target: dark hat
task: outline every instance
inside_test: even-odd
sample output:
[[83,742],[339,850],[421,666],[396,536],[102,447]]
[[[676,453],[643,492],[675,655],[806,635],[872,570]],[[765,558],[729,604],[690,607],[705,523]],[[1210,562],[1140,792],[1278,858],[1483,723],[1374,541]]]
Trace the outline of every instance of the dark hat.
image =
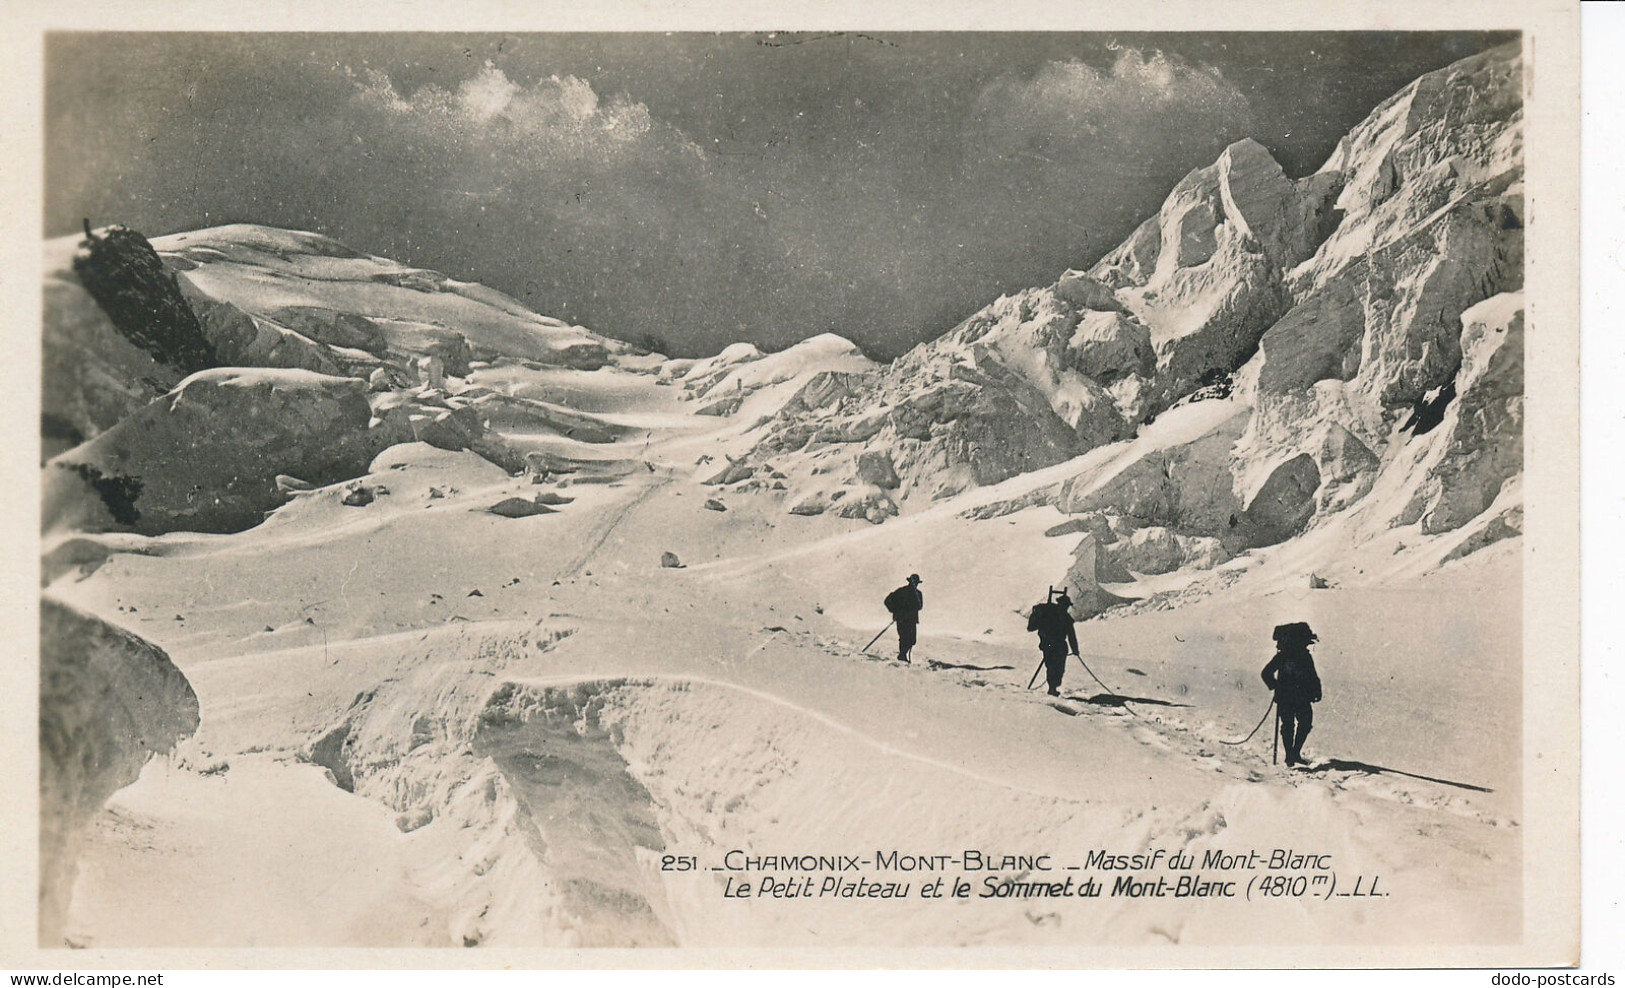
[[1279,644],[1293,645],[1291,644],[1306,645],[1318,642],[1318,637],[1306,622],[1294,622],[1276,626],[1273,633],[1273,640]]
[[912,574],[907,577],[907,582],[911,584],[919,584],[923,582],[918,574]]

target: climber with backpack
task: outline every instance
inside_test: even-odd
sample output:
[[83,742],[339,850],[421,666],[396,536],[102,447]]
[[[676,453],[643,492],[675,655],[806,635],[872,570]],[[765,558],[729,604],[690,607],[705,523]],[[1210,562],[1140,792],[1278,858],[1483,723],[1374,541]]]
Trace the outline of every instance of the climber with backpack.
[[1260,673],[1264,683],[1274,692],[1280,740],[1285,749],[1285,759],[1288,766],[1308,763],[1302,756],[1302,746],[1313,725],[1312,704],[1322,700],[1322,686],[1308,647],[1319,640],[1306,622],[1295,622],[1276,626],[1272,635],[1277,645],[1276,654]]
[[1058,696],[1065,670],[1068,647],[1072,656],[1079,656],[1079,647],[1073,618],[1070,612],[1072,602],[1064,588],[1059,591],[1050,588],[1045,602],[1034,605],[1029,615],[1028,632],[1037,632],[1050,695]]
[[891,614],[898,630],[899,660],[909,664],[912,650],[916,642],[919,613],[923,608],[923,596],[918,588],[922,581],[918,574],[911,574],[904,585],[893,590],[884,600],[884,605]]

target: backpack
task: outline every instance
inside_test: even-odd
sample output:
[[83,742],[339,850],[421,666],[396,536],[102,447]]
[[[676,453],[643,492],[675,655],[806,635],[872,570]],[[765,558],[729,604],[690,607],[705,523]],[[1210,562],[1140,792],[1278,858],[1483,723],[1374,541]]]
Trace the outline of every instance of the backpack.
[[884,605],[894,616],[901,612],[914,611],[918,609],[913,605],[917,602],[912,598],[912,588],[908,586],[903,586],[892,591],[884,600]]
[[1054,605],[1048,602],[1034,604],[1031,610],[1027,627],[1028,632],[1035,632],[1047,628],[1053,620],[1050,613]]

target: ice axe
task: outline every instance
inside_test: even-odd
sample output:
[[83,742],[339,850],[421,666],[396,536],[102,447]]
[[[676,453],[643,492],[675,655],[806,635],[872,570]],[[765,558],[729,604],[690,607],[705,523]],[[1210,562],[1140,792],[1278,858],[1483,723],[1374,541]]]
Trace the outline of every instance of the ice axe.
[[1278,704],[1275,707],[1275,722],[1273,734],[1272,753],[1272,765],[1278,764],[1278,752],[1280,741],[1280,714]]
[[861,651],[865,652],[877,642],[892,626],[895,622],[895,617],[885,626],[881,630]]

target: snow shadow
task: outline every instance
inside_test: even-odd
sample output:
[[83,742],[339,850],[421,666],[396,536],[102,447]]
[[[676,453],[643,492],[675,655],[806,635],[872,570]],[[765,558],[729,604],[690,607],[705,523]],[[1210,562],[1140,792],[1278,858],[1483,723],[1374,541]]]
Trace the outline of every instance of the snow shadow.
[[491,758],[520,806],[523,836],[579,921],[583,946],[672,946],[676,940],[651,905],[664,900],[658,879],[640,862],[665,850],[651,795],[631,774],[618,746],[618,733],[600,721],[607,695],[627,685],[624,679],[556,687],[503,684],[494,692],[482,712],[474,741],[474,754]]
[[1493,789],[1467,783],[1432,777],[1352,760],[1340,759],[1327,759],[1304,771],[1316,774],[1331,771],[1344,771],[1371,774],[1385,774],[1401,776],[1472,791],[1492,794]]
[[1072,698],[1098,706],[1124,707],[1127,703],[1135,703],[1171,707],[1191,707],[1189,703],[1181,703],[1153,698],[1101,693],[1087,698],[1077,697]]
[[979,671],[1014,670],[1014,665],[1003,665],[981,666],[970,664],[958,664],[942,662],[935,660],[928,660],[927,666],[931,669],[951,669]]

